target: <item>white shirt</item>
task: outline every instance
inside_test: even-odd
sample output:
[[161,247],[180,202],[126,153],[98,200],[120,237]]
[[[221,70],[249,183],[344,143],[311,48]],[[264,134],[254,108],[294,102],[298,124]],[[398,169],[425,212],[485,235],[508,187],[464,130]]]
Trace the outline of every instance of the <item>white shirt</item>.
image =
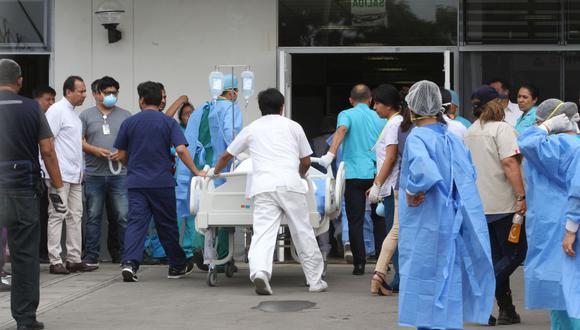
[[226,150],[235,156],[248,149],[252,160],[252,172],[250,190],[247,196],[252,197],[263,192],[273,192],[280,188],[284,188],[290,191],[304,194],[307,192],[299,174],[299,167],[300,159],[311,155],[312,151],[302,128],[298,123],[279,115],[266,115],[253,122],[242,130]]
[[457,136],[463,141],[465,136],[467,132],[467,128],[461,123],[455,120],[450,119],[447,115],[443,115],[444,118],[447,124],[447,129],[448,127],[449,132]]
[[[64,181],[70,183],[77,184],[81,183],[83,167],[82,136],[82,123],[78,115],[74,110],[74,106],[65,98],[63,98],[54,104],[47,110],[46,115],[48,122],[54,136],[55,149],[63,182]],[[42,168],[48,178],[48,173],[43,162],[41,162]]]
[[523,113],[520,109],[518,105],[515,103],[509,102],[508,107],[504,109],[505,113],[505,117],[504,121],[511,125],[515,127],[517,120],[521,117]]
[[[398,132],[403,119],[401,115],[397,114],[390,118],[384,128],[374,148],[375,148],[377,171],[378,174],[386,158],[386,148],[390,145],[398,145]],[[400,161],[398,158],[394,164],[390,174],[383,184],[379,195],[382,197],[386,196],[390,196],[391,192],[395,189],[398,177],[399,175]]]

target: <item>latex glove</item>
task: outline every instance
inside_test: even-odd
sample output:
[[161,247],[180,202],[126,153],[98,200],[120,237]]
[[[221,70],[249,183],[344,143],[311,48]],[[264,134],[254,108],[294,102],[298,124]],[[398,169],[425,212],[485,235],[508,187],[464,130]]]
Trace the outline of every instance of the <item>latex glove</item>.
[[334,159],[335,155],[333,153],[329,152],[327,152],[324,156],[320,157],[320,159],[318,163],[322,166],[326,168],[331,164]]
[[561,114],[554,117],[542,123],[540,126],[543,126],[548,132],[550,134],[565,132],[573,129],[574,125],[566,115],[567,114]]
[[56,212],[61,213],[66,213],[67,211],[67,207],[64,201],[65,200],[66,200],[64,187],[60,188],[57,188],[51,187],[49,194],[49,197]]
[[370,203],[375,204],[379,202],[380,200],[379,193],[380,195],[380,186],[379,186],[375,183],[373,183],[373,186],[369,189],[368,196]]
[[205,174],[205,176],[211,178],[216,176],[215,172],[215,168],[210,168]]

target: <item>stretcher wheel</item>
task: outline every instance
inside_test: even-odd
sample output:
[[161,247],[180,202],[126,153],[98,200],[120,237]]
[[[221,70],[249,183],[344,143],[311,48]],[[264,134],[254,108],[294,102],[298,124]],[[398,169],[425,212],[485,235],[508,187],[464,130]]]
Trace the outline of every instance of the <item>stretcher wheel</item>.
[[215,287],[217,283],[217,271],[214,269],[213,269],[209,271],[207,277],[207,282],[208,286],[213,287]]
[[234,276],[235,271],[235,267],[233,263],[229,262],[225,264],[225,273],[226,277],[231,278]]

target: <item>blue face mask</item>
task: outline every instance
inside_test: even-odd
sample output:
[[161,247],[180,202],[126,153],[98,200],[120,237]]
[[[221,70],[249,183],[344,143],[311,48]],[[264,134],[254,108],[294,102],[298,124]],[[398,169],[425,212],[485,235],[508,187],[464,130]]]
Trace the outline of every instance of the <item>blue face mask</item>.
[[114,107],[117,101],[117,97],[116,96],[112,94],[107,94],[103,99],[103,105],[108,108],[110,108]]
[[376,211],[375,211],[378,216],[385,217],[385,208],[383,202],[379,202],[377,205]]

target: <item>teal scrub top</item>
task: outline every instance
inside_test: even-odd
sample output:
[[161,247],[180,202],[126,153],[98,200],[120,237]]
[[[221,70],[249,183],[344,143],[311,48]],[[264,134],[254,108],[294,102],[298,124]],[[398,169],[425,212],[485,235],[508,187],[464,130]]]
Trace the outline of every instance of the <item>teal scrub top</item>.
[[523,114],[522,115],[516,122],[515,128],[517,131],[519,136],[520,135],[528,128],[532,126],[536,123],[536,118],[537,106],[533,106],[527,113]]
[[455,120],[459,121],[462,124],[467,128],[469,128],[470,127],[472,123],[467,119],[463,117],[458,115],[459,116],[456,116]]
[[339,114],[337,122],[337,127],[344,126],[348,129],[343,142],[343,160],[347,169],[345,175],[346,179],[373,179],[376,172],[376,163],[375,153],[373,147],[377,141],[382,130],[386,124],[386,120],[380,118],[374,110],[370,109],[368,105],[360,103],[350,109],[344,110]]

